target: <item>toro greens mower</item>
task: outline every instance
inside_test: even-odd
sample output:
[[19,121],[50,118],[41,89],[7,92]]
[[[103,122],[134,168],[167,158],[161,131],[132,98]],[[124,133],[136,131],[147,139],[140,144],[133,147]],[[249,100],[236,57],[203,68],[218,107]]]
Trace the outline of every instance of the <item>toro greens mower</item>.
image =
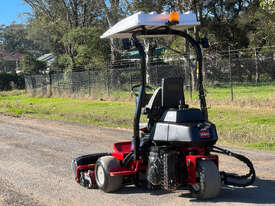
[[[202,199],[215,198],[220,192],[222,184],[244,187],[252,184],[255,179],[255,172],[252,164],[246,157],[214,146],[218,139],[215,125],[209,121],[203,85],[202,64],[202,55],[200,45],[207,46],[207,40],[197,42],[183,30],[199,25],[194,14],[190,12],[186,13],[179,13],[163,14],[139,12],[119,22],[102,35],[102,38],[130,38],[123,41],[127,48],[134,44],[140,55],[141,73],[141,84],[133,87],[133,91],[139,89],[137,93],[136,106],[133,129],[133,141],[114,143],[114,153],[91,154],[79,157],[73,160],[72,164],[75,180],[82,185],[89,188],[98,188],[106,192],[115,192],[123,185],[135,184],[137,186],[144,186],[151,189],[163,189],[167,191],[172,191],[182,186],[187,187],[196,198]],[[185,104],[184,89],[184,81],[183,77],[163,78],[160,86],[151,95],[145,91],[152,87],[146,86],[146,55],[143,47],[137,38],[156,37],[162,37],[168,35],[175,35],[185,38],[193,48],[196,54],[196,68],[200,105],[200,109],[192,108]],[[215,153],[220,153],[234,157],[245,163],[249,168],[249,173],[241,176],[234,174],[219,171],[219,158]],[[145,125],[141,127],[140,120],[141,114],[147,115],[148,121]]]

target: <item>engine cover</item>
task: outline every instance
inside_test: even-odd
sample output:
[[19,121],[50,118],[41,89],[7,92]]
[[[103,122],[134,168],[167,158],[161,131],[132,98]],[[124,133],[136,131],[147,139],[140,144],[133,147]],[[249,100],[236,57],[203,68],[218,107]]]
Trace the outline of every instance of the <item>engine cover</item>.
[[192,146],[212,145],[215,144],[218,138],[215,125],[210,122],[205,121],[199,109],[189,109],[185,110],[174,110],[170,111],[170,110],[166,111],[163,115],[160,122],[156,122],[151,133],[151,138],[153,141],[170,142],[168,143],[184,144]]

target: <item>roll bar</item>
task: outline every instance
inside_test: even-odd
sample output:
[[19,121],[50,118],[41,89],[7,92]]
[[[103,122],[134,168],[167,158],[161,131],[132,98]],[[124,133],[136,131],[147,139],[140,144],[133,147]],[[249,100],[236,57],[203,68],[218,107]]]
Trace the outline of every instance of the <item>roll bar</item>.
[[186,33],[182,31],[174,30],[168,27],[161,27],[157,29],[151,30],[146,30],[144,29],[133,33],[132,38],[135,46],[138,50],[139,54],[141,58],[141,71],[142,83],[140,87],[139,92],[134,119],[133,137],[134,143],[134,154],[135,160],[139,160],[139,148],[140,142],[139,131],[139,127],[141,112],[141,106],[143,101],[145,97],[146,75],[146,56],[143,45],[138,41],[137,36],[164,35],[177,35],[182,37],[186,39],[192,46],[195,49],[197,65],[196,70],[198,77],[198,87],[200,103],[200,107],[205,119],[208,120],[208,114],[205,97],[203,85],[202,64],[202,55],[200,46],[198,42],[194,40],[191,36]]

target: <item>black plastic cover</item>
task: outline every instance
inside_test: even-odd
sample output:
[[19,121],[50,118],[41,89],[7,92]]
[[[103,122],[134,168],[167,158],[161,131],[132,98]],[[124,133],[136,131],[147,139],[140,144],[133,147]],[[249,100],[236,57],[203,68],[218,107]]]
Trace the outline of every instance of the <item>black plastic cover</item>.
[[166,110],[162,116],[161,121],[164,122],[182,123],[187,122],[201,121],[205,121],[205,119],[200,109],[193,108],[181,110]]
[[110,153],[94,153],[96,154],[91,154],[85,155],[75,158],[72,162],[72,167],[74,175],[75,179],[76,177],[76,170],[78,166],[83,165],[95,164],[98,158],[101,158],[99,157],[110,155]]
[[210,125],[208,129],[207,129],[211,135],[207,138],[202,138],[200,132],[203,129],[199,127],[199,123],[173,123],[163,122],[159,122],[157,123],[156,123],[151,134],[151,139],[154,141],[166,142],[175,143],[179,143],[191,145],[209,145],[213,144],[217,141],[218,137],[216,130],[216,128],[214,124],[209,123]]
[[178,108],[179,106],[180,100],[183,105],[185,104],[184,95],[183,82],[184,84],[183,78],[179,77],[180,78],[166,78],[162,79],[162,107],[167,108]]

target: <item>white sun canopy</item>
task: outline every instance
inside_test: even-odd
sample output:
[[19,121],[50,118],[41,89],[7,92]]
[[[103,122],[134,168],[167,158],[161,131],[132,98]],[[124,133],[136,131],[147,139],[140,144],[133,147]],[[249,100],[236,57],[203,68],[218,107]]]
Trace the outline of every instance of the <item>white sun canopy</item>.
[[[155,12],[152,12],[148,14],[143,12],[139,12],[126,18],[120,21],[104,33],[101,37],[102,38],[129,38],[131,37],[133,32],[136,31],[140,30],[142,28],[149,30],[162,26],[165,26],[169,19],[169,15],[170,14],[166,13],[159,14]],[[188,12],[184,13],[179,13],[179,23],[170,27],[173,29],[176,30],[181,30],[181,31],[195,26],[200,24],[201,23],[197,21],[195,14],[191,12]]]

